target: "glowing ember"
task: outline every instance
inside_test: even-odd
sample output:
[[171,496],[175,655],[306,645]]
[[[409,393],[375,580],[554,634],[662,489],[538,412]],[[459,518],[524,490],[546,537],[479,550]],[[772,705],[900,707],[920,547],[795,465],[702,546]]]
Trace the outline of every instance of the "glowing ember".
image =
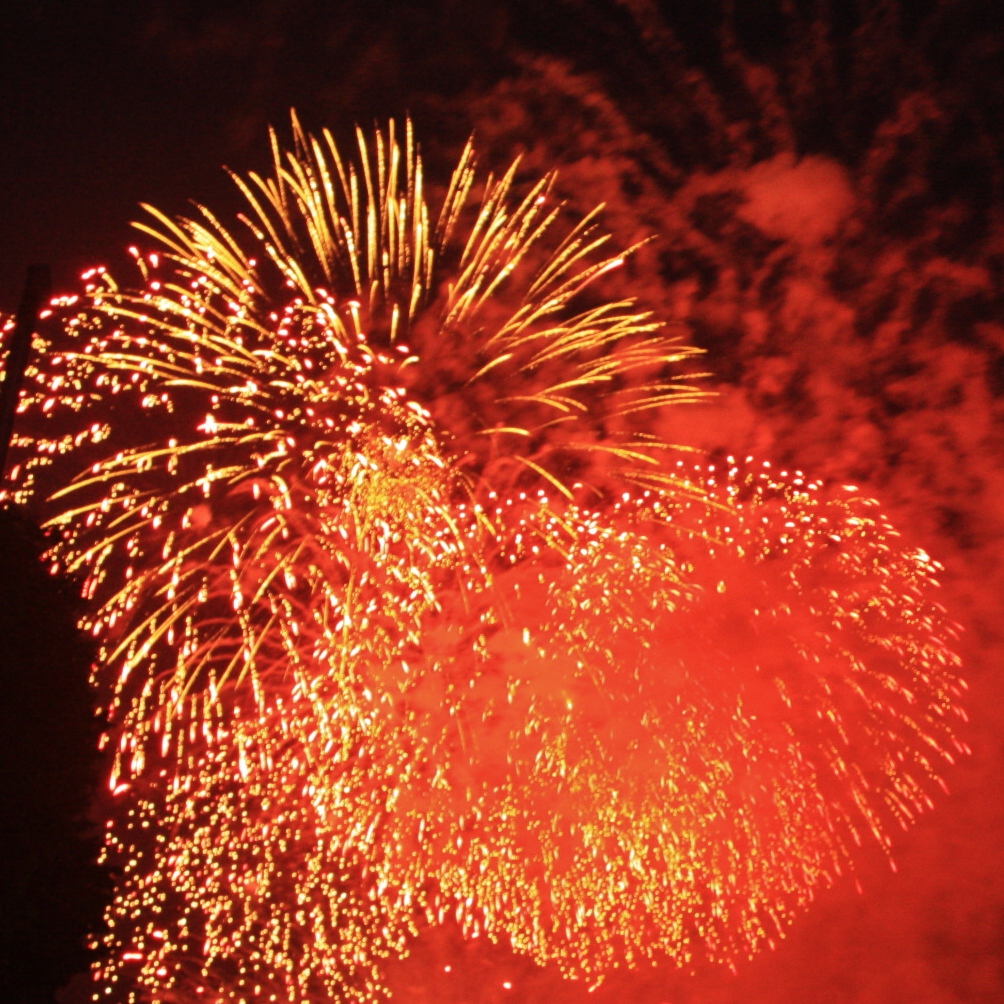
[[690,468],[645,429],[647,413],[698,394],[674,368],[693,354],[630,301],[604,301],[599,280],[623,262],[589,218],[565,231],[546,178],[515,199],[515,173],[478,183],[468,148],[433,221],[411,133],[362,135],[354,164],[294,125],[294,151],[276,149],[273,177],[235,179],[248,200],[247,236],[229,232],[211,215],[140,226],[162,250],[137,257],[146,285],[123,292],[103,269],[91,273],[85,299],[59,302],[65,344],[47,346],[20,445],[23,495],[48,463],[85,472],[55,493],[56,564],[85,578],[101,653],[95,676],[117,753],[109,786],[122,801],[108,828],[107,857],[120,873],[97,974],[114,999],[369,999],[381,994],[380,959],[405,952],[418,919],[455,916],[468,934],[509,940],[517,950],[588,980],[647,958],[737,960],[777,937],[818,887],[846,869],[863,831],[888,846],[888,825],[912,820],[956,743],[950,729],[957,689],[951,625],[933,598],[935,563],[904,548],[870,501],[743,463]]

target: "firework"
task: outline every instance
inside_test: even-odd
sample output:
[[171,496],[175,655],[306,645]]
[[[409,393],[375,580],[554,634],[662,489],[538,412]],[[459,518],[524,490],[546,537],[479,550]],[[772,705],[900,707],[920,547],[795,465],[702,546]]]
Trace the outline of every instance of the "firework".
[[646,414],[699,395],[679,366],[695,354],[631,301],[605,301],[602,278],[628,256],[608,253],[593,214],[567,227],[547,177],[516,198],[518,162],[500,179],[478,180],[468,147],[433,219],[411,130],[360,135],[354,161],[342,157],[330,136],[308,137],[295,122],[292,151],[273,140],[274,174],[235,179],[248,204],[238,233],[211,214],[139,225],[160,250],[135,254],[145,285],[124,291],[104,269],[90,273],[85,297],[58,301],[62,344],[47,346],[19,447],[21,493],[73,466],[82,473],[54,493],[55,565],[82,575],[95,611],[85,623],[102,645],[95,678],[115,755],[109,786],[121,803],[110,825],[107,856],[121,874],[98,975],[122,999],[373,997],[380,994],[379,959],[404,950],[418,918],[455,914],[463,925],[590,980],[645,958],[736,960],[777,936],[818,886],[845,868],[863,829],[887,844],[888,823],[915,815],[950,748],[955,677],[950,624],[932,599],[933,563],[905,549],[867,503],[731,465],[719,479],[689,471],[646,427]]
[[[867,833],[889,849],[891,827],[908,825],[930,802],[940,766],[965,749],[952,735],[959,689],[955,657],[946,644],[955,628],[933,596],[937,567],[925,553],[904,548],[874,503],[850,488],[829,492],[798,473],[784,479],[729,458],[723,469],[691,470],[686,481],[701,494],[627,493],[603,511],[566,507],[561,520],[539,505],[515,521],[503,549],[513,568],[495,575],[495,604],[509,619],[487,637],[479,672],[464,671],[472,692],[456,697],[456,716],[475,723],[476,763],[494,773],[474,777],[462,808],[453,789],[423,793],[438,810],[424,815],[413,796],[404,816],[423,830],[394,840],[409,849],[386,864],[389,876],[413,866],[437,876],[446,901],[481,905],[461,919],[470,934],[484,930],[571,974],[594,981],[615,966],[672,956],[684,965],[705,957],[730,964],[781,938],[792,916],[852,865],[853,852]],[[549,539],[551,560],[543,568],[531,551]],[[467,755],[454,748],[431,758],[437,766]]]

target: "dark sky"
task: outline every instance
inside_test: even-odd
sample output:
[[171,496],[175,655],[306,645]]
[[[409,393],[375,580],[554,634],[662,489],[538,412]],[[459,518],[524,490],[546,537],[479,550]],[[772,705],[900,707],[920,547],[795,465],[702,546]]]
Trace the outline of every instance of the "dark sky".
[[[334,4],[313,0],[254,0],[236,3],[125,3],[99,0],[89,3],[31,2],[9,6],[0,23],[0,307],[14,309],[27,261],[51,262],[60,289],[83,267],[115,256],[131,238],[127,225],[144,199],[178,212],[193,198],[220,206],[232,195],[220,165],[244,169],[263,164],[267,124],[284,124],[293,105],[310,125],[345,134],[353,125],[411,112],[437,139],[452,146],[477,123],[463,100],[517,74],[527,60],[543,53],[566,60],[569,66],[595,74],[639,125],[668,128],[657,99],[691,59],[713,63],[717,54],[715,5],[675,5],[673,26],[687,53],[679,67],[661,39],[614,0],[557,0],[544,4],[511,0],[407,2],[350,0]],[[770,52],[784,39],[784,22],[773,0],[741,3],[735,20],[751,53]],[[838,2],[834,23],[839,32],[851,27]],[[695,124],[687,143],[707,126]]]
[[[23,2],[0,16],[0,310],[14,310],[28,262],[50,262],[59,291],[89,264],[121,266],[141,200],[178,213],[194,198],[228,215],[238,204],[221,164],[243,171],[267,166],[267,124],[285,125],[292,105],[312,130],[327,126],[344,138],[354,124],[412,112],[433,173],[476,128],[493,163],[522,150],[534,170],[561,164],[568,185],[586,202],[607,201],[609,225],[625,242],[655,231],[660,238],[639,261],[638,289],[705,347],[721,398],[672,430],[699,445],[752,451],[838,481],[853,480],[881,497],[908,535],[946,563],[946,601],[964,626],[974,755],[948,777],[954,793],[899,842],[895,876],[877,853],[865,852],[860,897],[847,883],[825,894],[780,948],[739,973],[686,978],[643,975],[590,998],[517,965],[525,1001],[589,999],[706,1004],[948,1003],[1004,1001],[1004,709],[999,612],[1004,595],[1004,9],[999,0],[822,2],[769,0],[659,5],[641,0],[572,0],[399,3],[348,2],[94,3]],[[464,996],[444,987],[435,999],[427,981],[442,946],[434,946],[399,978],[405,1003]],[[495,1001],[487,985],[511,963],[481,959],[467,966],[470,1001]]]
[[0,306],[13,309],[27,261],[51,261],[58,286],[69,282],[81,267],[117,253],[130,238],[127,225],[144,199],[180,211],[192,197],[219,205],[232,191],[220,168],[224,164],[244,168],[262,163],[267,123],[284,123],[294,104],[308,121],[343,132],[355,122],[405,113],[416,92],[453,95],[502,69],[508,12],[499,7],[446,3],[425,5],[342,3],[131,4],[100,1],[86,4],[26,3],[4,13],[0,35],[0,176],[3,180],[0,232]]

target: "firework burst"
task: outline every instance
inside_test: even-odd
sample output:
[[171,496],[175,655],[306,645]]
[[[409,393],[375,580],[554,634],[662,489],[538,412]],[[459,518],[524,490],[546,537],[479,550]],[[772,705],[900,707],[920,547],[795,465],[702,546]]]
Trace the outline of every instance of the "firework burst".
[[[906,826],[930,804],[940,765],[966,749],[952,734],[959,688],[955,657],[946,644],[955,629],[932,595],[937,567],[925,553],[904,549],[875,504],[850,488],[829,492],[798,473],[783,479],[730,458],[720,469],[690,470],[681,483],[692,492],[626,492],[604,508],[503,501],[490,514],[506,529],[475,656],[457,674],[465,689],[446,698],[456,720],[470,724],[474,756],[450,735],[412,773],[385,831],[396,853],[373,858],[388,885],[415,886],[422,876],[437,875],[439,918],[455,902],[481,905],[458,916],[469,935],[485,931],[570,974],[594,981],[616,966],[671,956],[684,965],[705,957],[730,964],[781,938],[791,916],[850,867],[853,850],[868,832],[887,849],[891,826]],[[457,761],[477,763],[477,774],[436,786]],[[417,731],[427,739],[437,732],[430,719]],[[445,650],[464,653],[459,636]]]
[[292,151],[273,140],[274,174],[235,179],[248,204],[239,235],[201,208],[197,217],[139,225],[160,250],[136,256],[145,285],[126,291],[97,269],[82,301],[60,300],[63,344],[49,343],[20,446],[23,493],[49,464],[84,471],[52,496],[63,537],[52,560],[85,580],[95,612],[87,623],[102,645],[95,678],[116,753],[110,787],[120,800],[106,851],[122,877],[109,913],[100,978],[122,999],[371,997],[380,994],[379,959],[404,950],[418,918],[456,914],[466,932],[510,940],[516,949],[589,980],[647,958],[736,960],[778,936],[817,887],[845,869],[863,830],[887,844],[889,823],[914,817],[954,743],[950,723],[956,684],[951,625],[932,598],[934,564],[903,547],[868,502],[737,465],[694,473],[646,428],[646,414],[699,395],[680,368],[694,353],[631,301],[605,301],[602,278],[628,256],[608,253],[593,214],[567,225],[547,177],[516,197],[518,162],[501,178],[478,180],[468,147],[433,219],[411,130],[360,135],[355,160],[343,158],[329,135],[311,138],[295,123]]

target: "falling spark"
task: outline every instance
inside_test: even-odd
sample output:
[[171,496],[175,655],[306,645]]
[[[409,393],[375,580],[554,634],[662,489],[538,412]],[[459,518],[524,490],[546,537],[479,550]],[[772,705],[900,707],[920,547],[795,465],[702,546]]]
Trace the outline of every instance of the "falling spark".
[[53,301],[63,330],[43,349],[19,447],[20,497],[53,480],[54,564],[82,579],[93,610],[84,623],[101,645],[94,676],[114,758],[109,787],[117,801],[104,854],[119,876],[95,975],[113,1000],[369,1000],[383,995],[380,960],[404,953],[419,921],[455,917],[470,937],[485,935],[590,982],[646,959],[737,961],[777,938],[818,889],[851,867],[853,848],[868,833],[888,848],[890,828],[915,818],[958,744],[951,729],[958,694],[952,625],[934,598],[936,564],[904,546],[870,501],[744,463],[698,469],[646,431],[646,414],[701,396],[682,366],[696,354],[632,301],[603,299],[602,277],[631,258],[608,250],[594,213],[568,227],[548,176],[517,197],[518,161],[502,178],[479,178],[468,146],[433,219],[412,130],[359,134],[355,159],[343,158],[329,135],[307,136],[295,121],[292,151],[273,138],[274,174],[234,178],[248,204],[237,234],[210,213],[137,225],[160,251],[133,251],[144,285],[123,290],[103,268],[85,275],[85,296]]

